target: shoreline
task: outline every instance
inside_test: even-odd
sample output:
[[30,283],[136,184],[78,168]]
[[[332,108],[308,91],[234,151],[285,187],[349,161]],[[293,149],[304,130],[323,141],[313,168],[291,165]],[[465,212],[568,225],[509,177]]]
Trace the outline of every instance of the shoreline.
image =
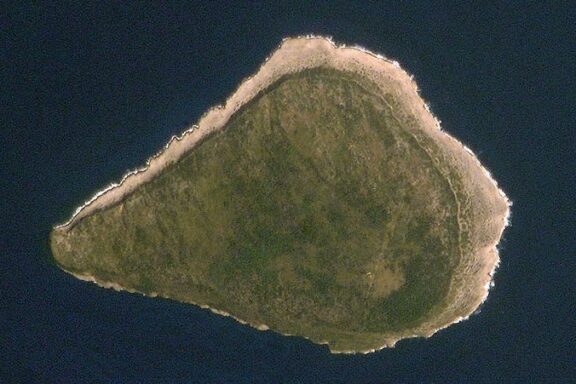
[[[225,126],[234,113],[282,76],[322,65],[354,71],[375,81],[383,91],[388,90],[403,98],[407,109],[420,123],[420,128],[454,157],[462,171],[470,171],[471,192],[478,191],[479,195],[490,197],[495,212],[489,224],[494,240],[476,248],[475,261],[483,262],[474,276],[472,304],[467,304],[472,310],[462,316],[453,319],[441,318],[434,324],[425,323],[414,329],[415,333],[392,337],[382,347],[364,351],[336,351],[329,349],[334,353],[367,353],[394,346],[397,341],[413,337],[428,337],[453,324],[467,319],[486,301],[500,260],[497,247],[509,222],[511,203],[488,171],[468,147],[442,130],[440,122],[434,115],[427,104],[420,96],[418,87],[412,75],[403,70],[398,62],[358,46],[337,45],[328,37],[309,35],[286,39],[266,58],[264,62],[252,76],[244,78],[238,87],[224,103],[211,108],[199,118],[198,123],[188,128],[180,136],[174,135],[163,148],[147,160],[145,166],[126,173],[118,183],[113,183],[98,192],[76,209],[68,221],[54,227],[55,230],[68,230],[81,220],[95,212],[117,203],[141,185],[149,181],[196,146],[203,138]],[[65,271],[82,280],[94,282],[100,286],[120,291],[137,292],[115,283],[100,281],[90,274],[77,274]],[[261,330],[269,329],[265,324],[253,325],[223,311],[196,304],[215,313],[231,317],[240,322]],[[460,295],[468,293],[454,292],[449,293]],[[472,173],[480,179],[473,178]],[[146,294],[153,297],[157,294]]]

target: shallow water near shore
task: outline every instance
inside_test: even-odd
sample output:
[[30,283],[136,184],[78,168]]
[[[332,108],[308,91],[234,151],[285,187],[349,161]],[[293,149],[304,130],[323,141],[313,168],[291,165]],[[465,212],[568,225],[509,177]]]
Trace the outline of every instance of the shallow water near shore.
[[[570,182],[573,170],[573,129],[569,101],[574,88],[566,56],[574,44],[563,31],[569,27],[567,13],[559,9],[475,9],[409,8],[318,6],[308,9],[295,3],[293,7],[237,9],[216,5],[166,10],[135,7],[110,10],[14,9],[14,36],[7,40],[9,86],[2,92],[5,121],[0,132],[2,143],[2,267],[0,271],[0,347],[4,357],[0,367],[0,381],[59,382],[85,380],[127,382],[165,380],[171,382],[379,382],[395,379],[484,379],[536,377],[558,378],[573,374],[574,349],[571,339],[576,326],[570,303],[574,302],[573,215]],[[62,222],[95,191],[134,169],[212,106],[222,102],[246,76],[251,75],[284,36],[308,33],[332,35],[337,42],[358,44],[396,59],[413,75],[443,128],[471,147],[514,203],[511,221],[500,247],[501,264],[495,278],[495,285],[479,314],[428,339],[405,340],[392,349],[368,355],[331,355],[325,346],[317,346],[303,339],[259,331],[191,305],[100,288],[67,275],[49,262],[48,234],[53,225]]]

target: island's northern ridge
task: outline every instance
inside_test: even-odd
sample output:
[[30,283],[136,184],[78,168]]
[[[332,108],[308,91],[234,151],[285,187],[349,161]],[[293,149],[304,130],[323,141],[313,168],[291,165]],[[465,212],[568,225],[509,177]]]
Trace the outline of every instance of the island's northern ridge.
[[400,338],[427,336],[470,315],[485,300],[499,259],[496,247],[507,223],[510,202],[470,150],[443,131],[419,94],[414,80],[395,62],[357,47],[337,46],[329,39],[310,36],[286,39],[253,76],[245,80],[224,105],[208,110],[198,124],[170,142],[141,169],[127,174],[120,182],[101,191],[76,211],[69,221],[54,228],[50,239],[55,262],[65,271],[105,286],[197,304],[261,328],[306,337],[339,352],[366,352],[393,345]]

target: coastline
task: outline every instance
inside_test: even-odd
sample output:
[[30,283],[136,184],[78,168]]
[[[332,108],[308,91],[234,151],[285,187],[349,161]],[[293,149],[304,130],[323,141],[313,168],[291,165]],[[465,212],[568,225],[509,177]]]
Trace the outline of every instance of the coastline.
[[[475,181],[469,188],[482,196],[489,196],[494,207],[493,219],[487,224],[493,233],[492,240],[478,248],[475,258],[481,271],[474,274],[478,279],[474,285],[474,292],[451,292],[456,295],[474,295],[464,297],[472,300],[468,306],[471,310],[456,318],[439,320],[433,324],[424,324],[413,334],[392,338],[380,348],[364,351],[330,351],[344,353],[366,353],[393,346],[399,340],[410,337],[428,337],[452,324],[465,320],[487,299],[499,261],[497,246],[509,221],[511,203],[487,170],[481,164],[472,151],[453,137],[442,131],[439,120],[434,116],[429,107],[420,96],[418,88],[412,76],[402,69],[397,62],[357,46],[336,45],[330,38],[310,35],[284,39],[278,48],[268,57],[254,75],[244,79],[224,104],[211,108],[202,116],[197,124],[189,128],[179,136],[173,136],[163,149],[147,160],[145,166],[125,174],[119,183],[114,183],[99,191],[77,209],[66,223],[55,226],[55,230],[68,230],[84,217],[118,202],[141,185],[152,179],[194,147],[206,136],[224,127],[235,112],[283,75],[322,65],[359,72],[375,81],[385,90],[390,90],[404,99],[408,111],[415,116],[426,133],[454,155],[463,170],[471,173],[470,179]],[[102,287],[133,292],[137,291],[125,288],[115,283],[100,281],[91,275],[70,273],[79,279],[94,282]],[[262,330],[269,329],[265,324],[256,325],[250,324],[228,313],[206,306],[198,305],[220,315],[229,316],[240,322]]]

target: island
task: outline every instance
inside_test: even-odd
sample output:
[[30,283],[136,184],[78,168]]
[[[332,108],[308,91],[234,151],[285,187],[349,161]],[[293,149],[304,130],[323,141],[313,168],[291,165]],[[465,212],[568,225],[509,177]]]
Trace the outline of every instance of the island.
[[337,45],[329,38],[308,36],[285,39],[253,76],[246,79],[224,104],[208,110],[198,123],[171,141],[141,169],[127,173],[120,182],[102,190],[76,210],[68,222],[54,227],[49,238],[54,260],[60,268],[80,279],[92,281],[101,286],[167,298],[204,307],[257,328],[308,338],[313,342],[327,344],[332,352],[369,352],[394,345],[400,339],[428,336],[471,315],[486,299],[499,258],[497,246],[508,221],[510,202],[470,149],[445,132],[420,96],[414,79],[394,61],[359,47]]

